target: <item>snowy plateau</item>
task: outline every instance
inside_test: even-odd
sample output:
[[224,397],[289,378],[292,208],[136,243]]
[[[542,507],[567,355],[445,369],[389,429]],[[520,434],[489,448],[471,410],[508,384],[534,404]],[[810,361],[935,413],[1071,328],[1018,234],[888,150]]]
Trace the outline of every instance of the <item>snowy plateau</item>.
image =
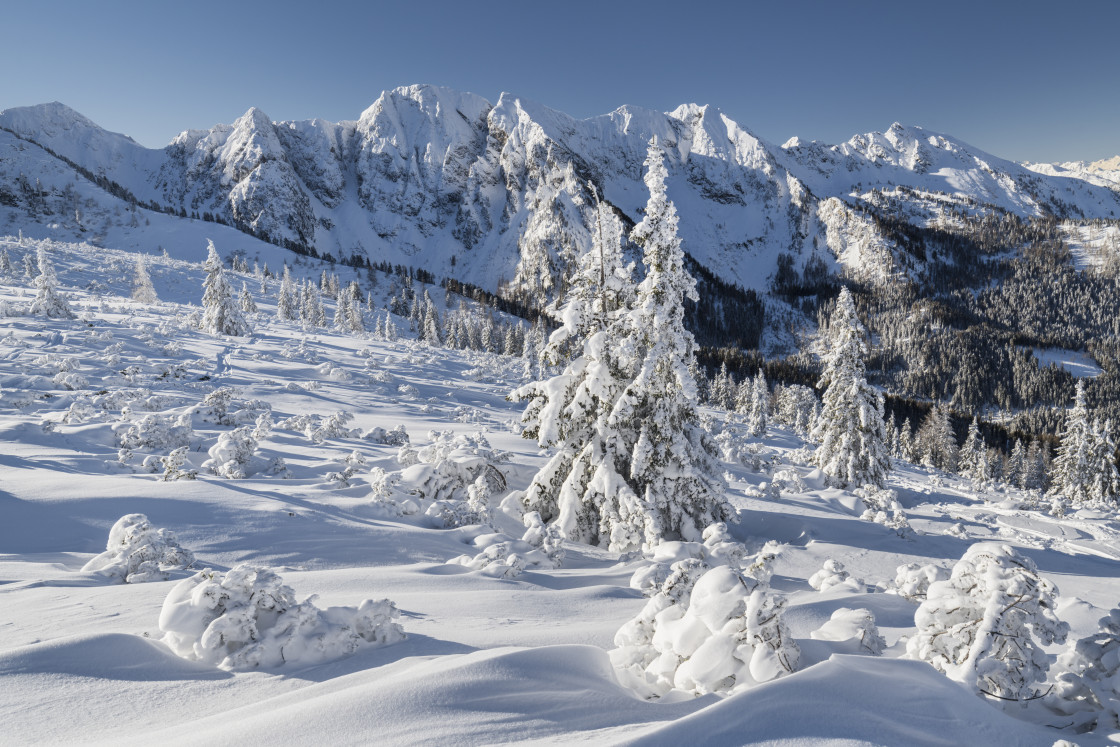
[[[57,103],[0,112],[0,744],[403,744],[1112,745],[1120,739],[1120,523],[1113,483],[1091,501],[1064,500],[1030,484],[1020,442],[1017,479],[939,468],[933,452],[896,454],[880,486],[841,485],[819,462],[818,397],[807,386],[741,377],[738,402],[709,371],[697,419],[727,505],[727,520],[664,542],[618,548],[573,541],[526,504],[538,475],[557,455],[529,435],[514,391],[555,374],[541,354],[549,330],[577,324],[562,312],[606,211],[624,233],[647,218],[647,143],[661,143],[684,248],[705,291],[756,298],[767,319],[752,348],[821,362],[850,295],[839,283],[880,293],[901,279],[927,290],[941,282],[907,232],[1036,220],[1061,241],[1070,273],[1106,273],[1120,247],[1120,163],[1012,164],[947,136],[899,125],[836,145],[764,142],[712,108],[687,105],[667,114],[627,108],[584,121],[505,94],[494,104],[470,94],[416,85],[385,93],[356,122],[274,122],[255,108],[231,125],[183,133],[163,150],[148,150]],[[1073,396],[1084,411],[1084,385],[1108,387],[1116,368],[1100,349],[1078,350],[1095,321],[1075,320],[1056,332],[1001,338],[999,348],[1062,395],[1051,400],[971,403],[948,391],[958,418],[976,413],[1011,433],[1012,418],[1064,416]],[[911,345],[910,327],[873,329],[875,345]],[[945,640],[971,640],[955,661],[938,661]],[[940,400],[894,379],[883,383],[929,405]],[[804,283],[798,293],[779,293],[782,271]],[[218,309],[208,299],[226,293],[237,307]],[[641,273],[641,250],[624,248]],[[993,264],[1022,247],[994,250]]]

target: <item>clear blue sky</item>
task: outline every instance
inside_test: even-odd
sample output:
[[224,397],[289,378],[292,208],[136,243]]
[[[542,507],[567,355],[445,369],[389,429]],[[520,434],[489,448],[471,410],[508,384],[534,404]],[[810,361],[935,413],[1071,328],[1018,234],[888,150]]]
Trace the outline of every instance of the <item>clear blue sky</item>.
[[1120,154],[1120,57],[1115,48],[1120,2],[990,2],[986,0],[758,2],[564,0],[560,2],[412,1],[383,2],[148,2],[17,0],[3,7],[0,51],[0,109],[55,100],[68,104],[105,127],[157,148],[184,129],[230,122],[253,105],[277,119],[354,119],[385,89],[412,83],[434,83],[477,93],[494,102],[506,90],[583,118],[628,104],[669,110],[686,101],[715,105],[748,129],[778,144],[791,136],[834,142],[899,121],[951,134],[1007,159],[1049,161],[1101,158]]

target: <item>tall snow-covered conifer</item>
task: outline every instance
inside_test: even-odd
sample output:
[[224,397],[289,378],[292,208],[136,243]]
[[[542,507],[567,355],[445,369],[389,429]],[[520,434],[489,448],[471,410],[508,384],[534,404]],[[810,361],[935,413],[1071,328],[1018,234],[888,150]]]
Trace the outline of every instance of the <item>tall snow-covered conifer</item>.
[[818,386],[826,387],[823,397],[823,408],[812,436],[819,443],[815,459],[824,472],[844,486],[870,484],[882,487],[891,465],[885,444],[882,397],[866,380],[864,357],[868,350],[867,333],[857,315],[854,302],[847,288],[842,288],[830,321],[830,349],[825,358],[825,369]]
[[289,268],[285,263],[277,301],[277,317],[284,321],[292,321],[299,318],[299,294],[292,279]]
[[[546,380],[531,383],[515,391],[511,398],[530,401],[522,417],[525,437],[534,438],[541,447],[556,447],[556,453],[534,477],[523,500],[527,510],[540,512],[543,520],[556,523],[567,538],[585,543],[609,545],[612,526],[602,508],[626,481],[617,473],[617,458],[608,448],[607,418],[630,377],[617,343],[625,337],[626,314],[633,305],[632,269],[623,265],[621,249],[621,224],[617,217],[596,199],[596,217],[592,248],[580,256],[567,300],[559,312],[562,326],[551,335],[542,356],[557,363],[568,360],[562,372]],[[530,339],[525,348],[535,345]]]
[[1095,467],[1093,436],[1086,399],[1084,381],[1078,381],[1076,389],[1074,407],[1067,412],[1064,430],[1060,433],[1060,444],[1057,455],[1053,462],[1051,480],[1051,494],[1075,504],[1091,503]]
[[635,308],[629,314],[629,337],[616,343],[621,354],[632,356],[636,374],[617,401],[608,419],[609,443],[627,485],[606,495],[612,501],[603,507],[605,523],[611,525],[610,548],[618,550],[657,545],[664,537],[698,541],[708,525],[733,518],[733,510],[725,497],[726,485],[718,469],[717,446],[699,424],[697,383],[690,368],[695,341],[684,325],[684,298],[697,299],[694,280],[684,267],[684,253],[677,233],[678,215],[666,192],[667,171],[662,149],[654,138],[647,153],[645,182],[650,192],[643,219],[629,237],[642,248],[646,275],[639,286]]
[[224,273],[223,263],[212,241],[208,241],[208,257],[202,266],[208,272],[203,284],[204,292],[202,301],[203,316],[199,326],[202,330],[211,334],[242,336],[250,333],[250,328],[235,300],[232,289]]

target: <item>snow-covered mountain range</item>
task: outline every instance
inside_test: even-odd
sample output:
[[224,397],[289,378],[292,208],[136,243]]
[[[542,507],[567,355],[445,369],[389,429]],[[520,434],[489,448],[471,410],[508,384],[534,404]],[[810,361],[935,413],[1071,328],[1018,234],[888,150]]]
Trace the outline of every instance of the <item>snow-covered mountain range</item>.
[[[780,253],[790,253],[798,270],[816,255],[829,267],[875,274],[890,270],[880,261],[890,249],[866,210],[887,211],[923,225],[955,212],[1114,219],[1120,216],[1117,171],[1083,165],[1025,166],[992,156],[951,137],[899,124],[834,145],[792,139],[780,146],[761,139],[711,106],[683,105],[668,114],[629,106],[584,121],[506,93],[494,104],[478,96],[431,86],[410,86],[385,92],[355,121],[275,121],[255,107],[231,124],[183,132],[162,150],[146,149],[126,136],[108,132],[60,103],[0,111],[0,206],[28,213],[64,234],[81,220],[51,207],[69,186],[80,201],[111,202],[122,195],[189,217],[210,218],[339,258],[352,256],[420,267],[494,290],[507,280],[533,284],[529,274],[540,272],[540,258],[527,260],[524,237],[533,211],[549,210],[579,238],[586,235],[590,182],[627,220],[638,221],[647,194],[641,180],[648,139],[656,135],[669,149],[670,194],[679,208],[685,250],[723,279],[753,289],[766,289]],[[563,273],[563,256],[547,256],[546,269]],[[74,166],[109,182],[94,189]]]

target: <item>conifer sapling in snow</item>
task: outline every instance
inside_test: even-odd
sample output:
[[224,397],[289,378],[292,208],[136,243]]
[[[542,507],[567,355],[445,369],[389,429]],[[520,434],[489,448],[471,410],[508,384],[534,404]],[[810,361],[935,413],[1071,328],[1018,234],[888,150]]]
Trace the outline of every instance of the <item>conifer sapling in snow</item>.
[[209,241],[208,257],[203,266],[208,273],[204,282],[203,307],[203,315],[200,325],[201,329],[211,334],[242,336],[250,332],[249,326],[235,300],[229,283],[225,276],[222,261],[212,241]]
[[[71,319],[75,317],[67,301],[57,290],[57,281],[52,264],[45,248],[40,246],[37,254],[39,275],[35,278],[34,283],[38,290],[37,294],[30,307],[29,313],[33,315],[40,315],[52,318]],[[29,259],[29,255],[25,255],[25,260]]]
[[146,266],[146,260],[142,255],[138,255],[136,260],[132,294],[132,298],[140,303],[151,304],[157,302],[158,298]]

